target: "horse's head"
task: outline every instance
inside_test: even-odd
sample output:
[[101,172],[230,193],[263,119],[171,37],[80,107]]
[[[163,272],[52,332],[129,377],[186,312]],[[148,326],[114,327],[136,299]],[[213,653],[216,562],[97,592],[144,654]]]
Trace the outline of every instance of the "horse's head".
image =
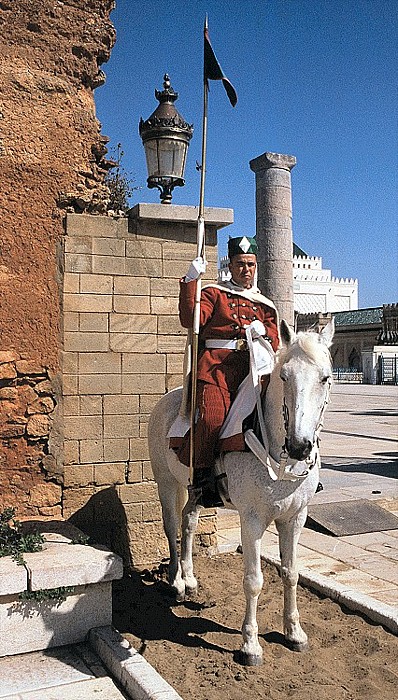
[[284,413],[286,437],[285,448],[291,458],[304,461],[310,454],[321,427],[324,409],[328,401],[329,390],[332,382],[332,365],[329,351],[334,333],[334,321],[332,321],[319,333],[312,331],[295,333],[283,320],[281,326],[281,334],[284,346],[280,352],[277,370],[284,384]]

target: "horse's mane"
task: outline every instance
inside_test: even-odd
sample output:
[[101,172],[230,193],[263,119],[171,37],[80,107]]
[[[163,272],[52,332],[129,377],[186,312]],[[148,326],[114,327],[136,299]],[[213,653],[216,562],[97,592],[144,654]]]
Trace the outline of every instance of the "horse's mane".
[[321,341],[318,333],[314,331],[310,330],[303,332],[299,332],[292,343],[288,346],[282,346],[277,354],[278,365],[279,364],[286,362],[292,358],[298,351],[303,353],[313,364],[321,364],[325,362],[325,360],[330,363],[331,359],[330,353],[326,345]]

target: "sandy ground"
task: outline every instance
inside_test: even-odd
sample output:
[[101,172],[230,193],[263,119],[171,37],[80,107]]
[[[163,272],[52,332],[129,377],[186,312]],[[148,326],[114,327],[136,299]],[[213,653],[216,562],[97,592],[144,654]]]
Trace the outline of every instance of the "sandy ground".
[[240,554],[226,554],[212,558],[202,555],[195,556],[195,568],[199,581],[199,591],[195,600],[177,604],[171,596],[162,570],[138,572],[119,583],[115,593],[115,625],[185,700],[254,700],[291,698],[304,700],[398,700],[398,638],[373,623],[306,589],[298,588],[298,601],[301,623],[309,637],[310,649],[304,653],[291,652],[285,645],[282,633],[282,585],[276,568],[264,564],[265,584],[259,601],[258,616],[260,640],[264,650],[264,662],[261,667],[243,668],[235,658],[241,643],[240,629],[245,607],[242,585],[242,558]]

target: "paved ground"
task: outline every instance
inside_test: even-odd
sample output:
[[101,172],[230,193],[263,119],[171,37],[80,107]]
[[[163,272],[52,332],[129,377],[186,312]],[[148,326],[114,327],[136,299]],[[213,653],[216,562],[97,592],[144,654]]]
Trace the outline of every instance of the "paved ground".
[[[322,461],[321,480],[324,490],[314,496],[313,503],[335,503],[343,501],[361,499],[372,500],[398,517],[398,387],[336,384],[333,389],[331,402],[326,413],[325,424],[321,436],[321,449]],[[299,568],[325,577],[339,591],[367,596],[374,601],[374,607],[379,611],[380,605],[391,606],[393,615],[398,616],[398,529],[338,537],[333,536],[305,528],[300,539],[299,552]],[[241,541],[236,515],[233,511],[220,512],[220,531],[221,549],[231,549]],[[273,526],[263,539],[263,554],[273,560],[278,561],[279,555],[276,531]]]
[[[397,439],[398,387],[335,384],[322,435],[321,451],[323,467],[320,478],[325,489],[315,496],[313,503],[331,503],[359,499],[375,500],[382,507],[398,516],[398,444]],[[398,529],[340,537],[336,537],[304,528],[299,547],[299,564],[304,580],[327,591],[329,584],[331,594],[343,601],[352,600],[355,606],[379,621],[386,618],[392,630],[398,619]],[[9,700],[89,700],[96,698],[107,700],[119,700],[125,697],[107,674],[101,662],[85,644],[0,660],[0,699]],[[219,512],[220,538],[220,551],[236,548],[241,543],[236,512],[223,510]],[[279,554],[275,529],[271,528],[264,537],[263,554],[272,561],[278,562]]]

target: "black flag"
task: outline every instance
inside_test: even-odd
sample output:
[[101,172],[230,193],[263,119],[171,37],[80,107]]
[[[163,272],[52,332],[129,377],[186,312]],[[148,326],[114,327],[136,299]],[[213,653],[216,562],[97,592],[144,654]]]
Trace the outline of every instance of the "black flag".
[[229,99],[233,108],[237,102],[237,94],[232,84],[225,76],[212,48],[210,41],[206,21],[204,31],[204,79],[207,86],[208,86],[208,80],[221,80],[227,93]]

